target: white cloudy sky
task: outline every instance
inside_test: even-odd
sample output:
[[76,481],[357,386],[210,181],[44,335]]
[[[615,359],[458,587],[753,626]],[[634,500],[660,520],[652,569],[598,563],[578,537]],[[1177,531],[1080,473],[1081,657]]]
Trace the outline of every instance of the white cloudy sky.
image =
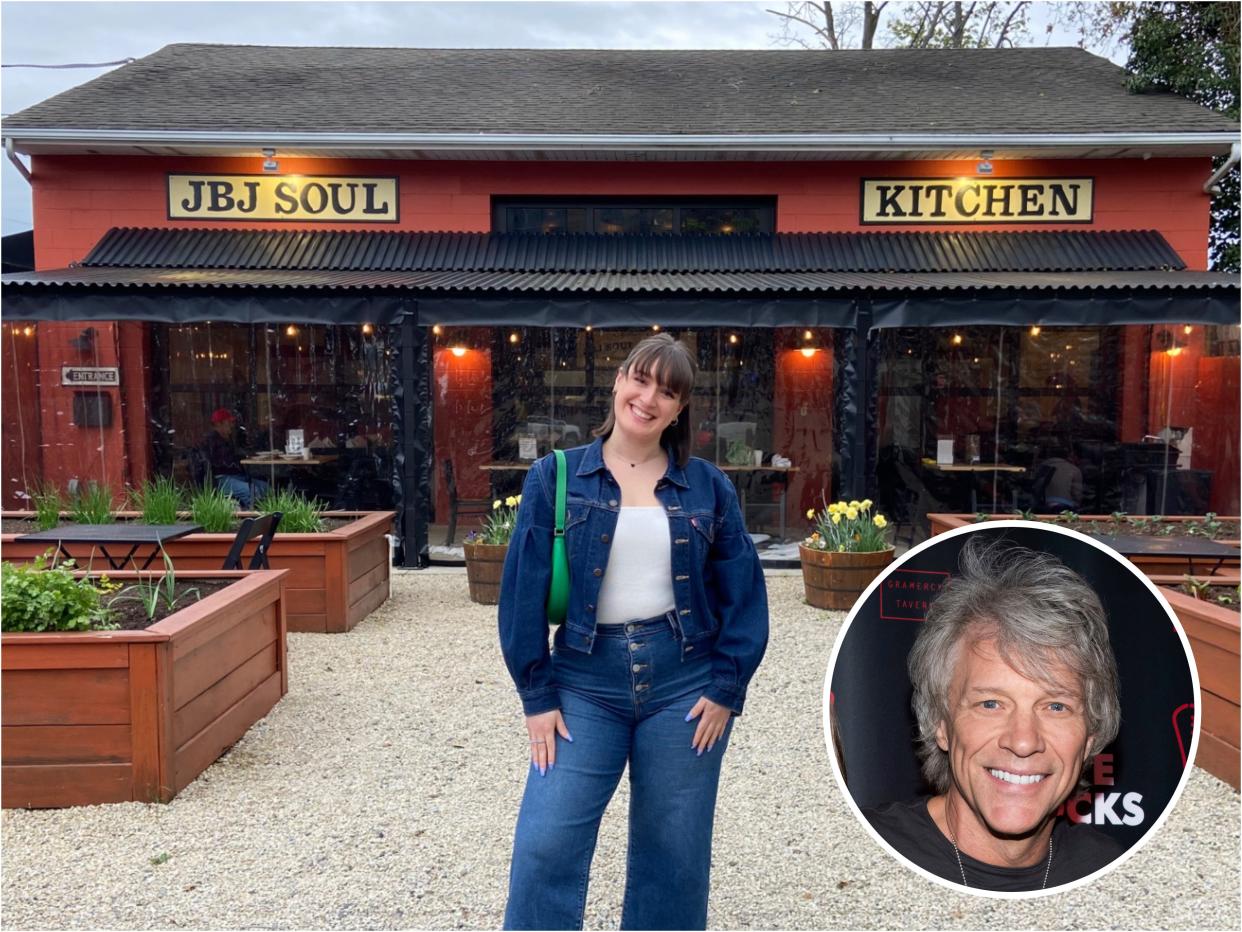
[[[762,2],[501,2],[497,3],[401,2],[23,2],[0,2],[0,112],[8,115],[106,72],[106,68],[52,70],[17,66],[105,62],[142,57],[176,41],[256,44],[427,47],[633,48],[738,48],[761,49],[778,47],[779,21],[764,9],[785,7],[781,0]],[[8,159],[1,160],[3,234],[30,228],[29,188]],[[1076,37],[1057,30],[1044,34],[1051,4],[1036,2],[1032,31],[1038,44],[1075,45]]]

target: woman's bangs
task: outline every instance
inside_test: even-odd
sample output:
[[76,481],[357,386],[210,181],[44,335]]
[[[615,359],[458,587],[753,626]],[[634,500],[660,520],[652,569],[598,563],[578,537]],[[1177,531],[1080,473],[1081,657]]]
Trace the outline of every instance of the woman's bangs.
[[628,366],[628,372],[646,377],[652,377],[653,372],[660,386],[669,388],[682,400],[689,399],[694,385],[694,372],[684,350],[675,345],[641,347],[634,355]]

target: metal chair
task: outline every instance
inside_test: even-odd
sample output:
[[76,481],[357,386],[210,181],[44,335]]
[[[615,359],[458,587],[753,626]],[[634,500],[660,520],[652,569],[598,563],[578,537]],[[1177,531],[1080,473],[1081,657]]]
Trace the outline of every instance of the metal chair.
[[449,518],[445,546],[451,546],[455,535],[457,518],[459,513],[477,514],[488,514],[491,509],[491,501],[487,499],[465,499],[458,496],[454,471],[451,459],[445,459],[442,463],[445,485],[449,501]]
[[242,551],[247,542],[257,537],[259,541],[246,569],[270,569],[267,554],[282,516],[279,511],[255,518],[249,517],[243,519],[223,566],[222,570],[242,570]]

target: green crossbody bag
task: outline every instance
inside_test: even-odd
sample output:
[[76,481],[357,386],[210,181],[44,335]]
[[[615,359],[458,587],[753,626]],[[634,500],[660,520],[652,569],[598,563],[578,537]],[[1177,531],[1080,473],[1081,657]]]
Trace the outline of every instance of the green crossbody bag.
[[551,559],[551,580],[547,603],[547,615],[549,623],[554,625],[562,623],[566,617],[569,593],[569,568],[564,538],[566,513],[566,463],[564,451],[553,450],[556,461],[556,477],[555,520]]

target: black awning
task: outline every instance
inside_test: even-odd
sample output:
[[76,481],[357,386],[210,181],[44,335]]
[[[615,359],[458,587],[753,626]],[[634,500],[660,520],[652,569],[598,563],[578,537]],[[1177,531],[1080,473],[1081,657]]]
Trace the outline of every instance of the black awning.
[[108,232],[81,267],[4,275],[4,313],[11,318],[56,320],[121,319],[178,322],[211,320],[391,323],[417,307],[419,322],[619,326],[638,323],[756,326],[815,325],[854,326],[861,307],[874,308],[873,327],[973,323],[1123,324],[1158,320],[1237,323],[1239,286],[1236,275],[1189,271],[1158,233],[1144,232],[801,234],[753,236],[659,237],[117,229]]
[[732,273],[745,272],[918,273],[1055,272],[1177,270],[1187,267],[1178,254],[1157,231],[897,232],[721,235],[570,235],[353,231],[303,231],[113,228],[101,240],[81,264],[87,267],[345,272]]

